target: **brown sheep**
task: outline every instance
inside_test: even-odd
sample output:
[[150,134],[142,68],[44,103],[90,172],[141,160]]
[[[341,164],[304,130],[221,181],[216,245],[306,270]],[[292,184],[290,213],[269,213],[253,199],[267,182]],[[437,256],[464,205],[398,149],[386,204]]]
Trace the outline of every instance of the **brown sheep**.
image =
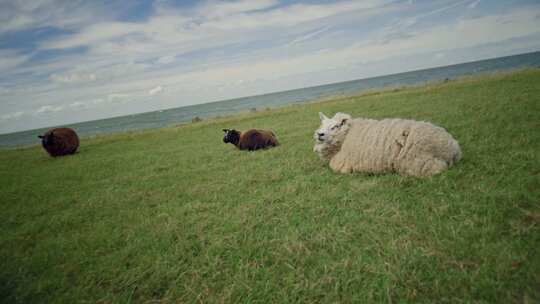
[[66,155],[75,153],[79,145],[79,139],[75,131],[69,128],[56,128],[48,131],[44,134],[37,137],[41,139],[43,148],[47,151],[50,156],[54,157]]
[[270,147],[274,147],[279,145],[276,136],[272,131],[268,130],[261,130],[251,129],[244,132],[239,131],[232,129],[222,129],[225,133],[223,140],[226,143],[230,143],[234,145],[241,150],[247,150],[251,151],[260,149],[264,149]]

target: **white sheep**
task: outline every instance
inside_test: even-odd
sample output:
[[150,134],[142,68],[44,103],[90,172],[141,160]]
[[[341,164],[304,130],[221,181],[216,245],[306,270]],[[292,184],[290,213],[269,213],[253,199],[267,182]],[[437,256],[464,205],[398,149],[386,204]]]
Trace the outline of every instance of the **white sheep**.
[[321,159],[328,162],[334,171],[343,173],[358,172],[378,173],[387,172],[397,172],[401,174],[420,177],[430,176],[446,170],[461,159],[461,150],[457,141],[444,129],[427,122],[399,119],[388,119],[378,120],[359,118],[353,119],[350,115],[343,113],[338,113],[331,119],[320,113],[321,125],[315,132],[314,136],[315,142],[314,151],[318,153]]

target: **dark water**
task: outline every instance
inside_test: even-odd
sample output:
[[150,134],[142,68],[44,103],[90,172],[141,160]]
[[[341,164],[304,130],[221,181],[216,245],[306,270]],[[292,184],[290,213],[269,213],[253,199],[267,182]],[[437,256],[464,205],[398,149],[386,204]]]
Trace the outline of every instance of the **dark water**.
[[[113,118],[66,125],[76,130],[80,136],[85,137],[98,134],[157,128],[191,121],[195,117],[205,118],[231,114],[256,108],[257,109],[271,108],[310,101],[330,96],[355,94],[366,90],[407,85],[414,85],[428,82],[441,81],[447,78],[491,72],[529,67],[540,67],[540,52],[530,53],[441,67],[357,80],[261,95],[190,106]],[[49,128],[45,128],[1,135],[0,136],[0,147],[13,147],[30,145],[40,143],[35,135],[43,133]]]

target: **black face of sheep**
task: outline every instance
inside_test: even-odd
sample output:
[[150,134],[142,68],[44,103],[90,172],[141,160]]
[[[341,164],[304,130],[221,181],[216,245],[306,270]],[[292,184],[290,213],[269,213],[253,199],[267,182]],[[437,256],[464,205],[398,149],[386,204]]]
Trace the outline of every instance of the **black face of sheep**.
[[44,147],[48,146],[53,145],[54,141],[54,136],[52,132],[46,135],[38,135],[38,139],[39,137],[42,141],[42,143],[43,147]]
[[75,153],[79,145],[79,139],[75,131],[69,128],[56,128],[48,131],[44,134],[37,137],[41,139],[43,148],[47,151],[50,156],[54,157],[66,155],[73,154]]
[[233,129],[223,129],[223,130],[225,133],[223,140],[224,143],[230,143],[234,145],[237,145],[239,141],[240,137],[240,132],[237,131]]

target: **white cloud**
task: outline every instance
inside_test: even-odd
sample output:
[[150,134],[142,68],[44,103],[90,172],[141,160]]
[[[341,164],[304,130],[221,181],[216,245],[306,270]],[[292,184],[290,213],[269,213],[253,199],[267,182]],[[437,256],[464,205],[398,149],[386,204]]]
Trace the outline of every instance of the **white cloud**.
[[50,78],[53,82],[64,83],[80,83],[91,82],[96,80],[96,75],[93,73],[77,73],[57,74],[55,73],[50,76]]
[[81,46],[90,46],[96,43],[105,42],[111,39],[131,34],[144,33],[145,29],[144,25],[140,24],[123,22],[103,22],[98,24],[90,25],[77,34],[65,38],[61,38],[47,42],[43,45],[43,49],[60,49],[71,48]]
[[467,6],[472,9],[476,8],[476,7],[481,1],[482,0],[477,0],[472,2]]
[[0,87],[0,94],[7,94],[11,92],[11,90],[7,88],[5,88],[1,86]]
[[12,69],[26,62],[30,59],[30,55],[25,55],[13,50],[4,49],[0,49],[0,71],[7,71]]
[[56,106],[50,105],[46,105],[41,107],[34,113],[39,114],[43,114],[57,112],[62,111],[64,108],[64,106]]
[[454,2],[448,5],[442,7],[438,7],[429,11],[410,17],[399,19],[390,26],[388,30],[392,32],[402,32],[407,29],[417,24],[419,20],[428,17],[439,14],[452,9],[463,5],[469,2],[471,0],[461,0],[463,1]]
[[291,40],[290,45],[302,42],[308,40],[309,40],[327,31],[331,28],[330,26],[326,26],[316,30],[300,36],[296,38],[292,41]]
[[408,36],[398,39],[378,41],[377,39],[357,43],[345,48],[293,57],[289,57],[270,61],[263,61],[220,69],[213,69],[201,78],[207,79],[220,78],[242,78],[254,75],[271,78],[326,69],[327,66],[340,67],[346,67],[352,64],[358,64],[378,61],[397,56],[418,53],[423,53],[469,47],[506,40],[516,37],[525,36],[536,33],[540,33],[540,20],[536,19],[536,11],[520,10],[506,14],[463,20],[456,23],[428,28],[416,32],[414,36]]
[[151,96],[156,94],[162,91],[163,91],[163,90],[162,86],[158,86],[154,88],[150,90],[149,90],[148,94],[151,95]]
[[106,100],[107,99],[99,98],[95,98],[97,99],[93,99],[91,102],[92,104],[97,105],[105,102]]
[[[41,45],[41,49],[62,49],[83,46],[87,46],[102,53],[121,51],[132,53],[142,53],[154,51],[165,46],[175,45],[195,41],[201,48],[205,48],[219,34],[221,38],[224,32],[253,30],[263,28],[288,27],[356,10],[369,10],[386,4],[390,0],[345,1],[329,4],[299,4],[260,11],[262,9],[273,7],[278,3],[273,0],[243,1],[231,2],[209,2],[188,12],[162,9],[160,14],[154,16],[144,23],[126,22],[105,22],[94,24],[85,28],[78,33],[46,42]],[[201,40],[206,42],[200,45]]]
[[[144,22],[104,22],[91,25],[72,35],[63,36],[40,43],[42,49],[57,49],[84,46],[89,48],[84,57],[76,57],[63,59],[48,66],[40,66],[41,71],[51,68],[50,78],[54,83],[91,86],[90,82],[108,81],[105,86],[118,85],[124,91],[133,91],[128,85],[143,79],[158,79],[171,72],[180,73],[191,72],[198,69],[213,69],[228,61],[217,56],[207,58],[198,66],[194,63],[173,68],[175,61],[184,60],[182,56],[187,53],[219,48],[224,45],[248,43],[261,38],[259,30],[266,31],[270,23],[257,23],[250,34],[238,34],[246,29],[237,29],[233,21],[238,17],[252,20],[256,23],[263,19],[271,18],[281,27],[315,20],[357,9],[371,9],[388,2],[380,0],[371,0],[360,3],[353,1],[343,1],[327,5],[291,5],[275,9],[276,1],[262,1],[208,2],[187,12],[171,10],[161,10]],[[304,29],[297,30],[305,36],[297,36],[295,43],[312,39],[326,31],[331,27],[321,28],[317,23]],[[164,66],[169,72],[156,70],[158,64]],[[281,18],[288,20],[286,25],[281,23]],[[232,27],[231,30],[219,30],[223,28]],[[134,90],[143,90],[142,85]],[[243,54],[239,53],[236,57],[240,58]],[[33,67],[26,70],[33,72]],[[111,91],[101,87],[100,90]],[[60,73],[54,69],[61,69]]]
[[201,25],[202,26],[224,30],[243,29],[250,29],[264,27],[269,27],[276,28],[293,26],[307,22],[325,18],[343,13],[359,10],[367,10],[379,7],[389,2],[381,0],[370,0],[366,1],[343,1],[330,4],[323,4],[319,5],[313,4],[297,4],[263,12],[257,12],[250,14],[239,14],[216,20],[211,21]]
[[131,95],[120,93],[110,93],[112,94],[108,94],[104,97],[95,98],[90,101],[90,104],[97,105],[106,105],[116,103],[125,103],[129,100],[127,100],[130,96]]
[[434,56],[435,59],[442,59],[446,57],[446,54],[444,53],[436,53]]
[[112,93],[107,96],[106,101],[111,102],[125,102],[128,100],[126,100],[129,96],[128,94],[116,93]]
[[87,1],[75,0],[71,1],[55,0],[41,0],[37,1],[17,0],[10,0],[6,1],[0,1],[0,33],[12,32],[30,29],[42,28],[49,26],[60,28],[77,28],[100,20],[102,21],[112,17],[111,14],[112,11],[96,1]]
[[169,64],[175,62],[176,59],[175,56],[171,55],[164,55],[166,56],[161,56],[157,61],[157,63],[162,64]]
[[207,2],[197,7],[197,11],[204,14],[205,17],[210,18],[216,18],[242,13],[252,12],[254,11],[266,9],[273,7],[279,4],[279,1],[275,0],[239,0],[241,1],[221,2]]
[[393,28],[381,31],[382,35],[378,38],[364,41],[334,52],[326,56],[326,60],[332,61],[341,66],[345,66],[349,64],[357,64],[377,61],[414,54],[435,52],[479,46],[485,44],[501,42],[510,39],[540,33],[540,21],[537,17],[538,13],[534,10],[518,9],[503,14],[487,16],[470,19],[463,19],[453,23],[416,30],[413,35],[388,39],[388,35],[393,34]]
[[70,104],[69,103],[69,107],[74,108],[79,108],[85,105],[84,103],[77,101],[75,102],[74,102]]
[[17,119],[24,115],[24,112],[20,111],[12,113],[8,114],[5,114],[0,117],[2,121],[3,120]]

